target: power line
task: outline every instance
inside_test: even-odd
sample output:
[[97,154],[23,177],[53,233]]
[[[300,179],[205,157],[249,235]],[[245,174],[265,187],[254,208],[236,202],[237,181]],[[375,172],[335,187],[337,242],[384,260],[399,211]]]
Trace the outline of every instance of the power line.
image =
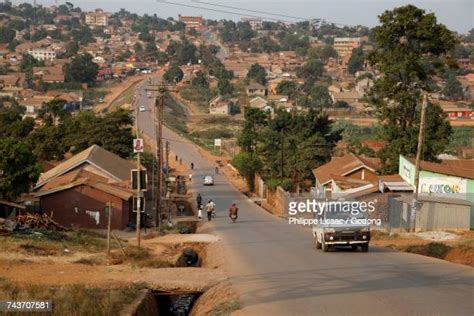
[[213,6],[226,8],[231,9],[248,12],[258,13],[266,15],[283,17],[285,18],[289,18],[306,21],[311,19],[302,17],[296,16],[287,15],[275,13],[256,10],[245,9],[232,6],[225,5],[208,2],[197,0],[190,0],[193,2],[199,3],[201,4]]
[[[336,22],[328,21],[321,18],[310,19],[303,17],[287,15],[262,11],[254,10],[247,9],[224,5],[217,4],[198,0],[191,0],[191,1],[202,4],[226,8],[236,10],[247,12],[260,13],[266,15],[278,16],[290,18],[295,19],[302,21],[315,21],[319,23],[324,22],[338,26],[347,27],[353,27],[355,26]],[[173,5],[178,6],[204,10],[209,11],[234,15],[241,16],[242,18],[242,13],[219,9],[215,9],[201,6],[197,6],[163,0],[155,0],[160,3]],[[292,23],[293,24],[297,22],[293,21],[275,18],[268,17],[260,15],[250,14],[246,14],[246,17],[250,17],[255,18],[280,22]]]
[[[240,13],[223,10],[217,9],[208,8],[199,6],[196,6],[179,3],[162,0],[155,0],[160,3],[173,5],[178,6],[191,8],[196,9],[200,9],[214,12],[223,13],[234,15],[242,16],[242,14]],[[273,18],[265,17],[254,15],[247,15],[248,17],[259,18],[264,18],[264,19],[276,21],[281,22],[295,23],[295,21],[291,21]]]

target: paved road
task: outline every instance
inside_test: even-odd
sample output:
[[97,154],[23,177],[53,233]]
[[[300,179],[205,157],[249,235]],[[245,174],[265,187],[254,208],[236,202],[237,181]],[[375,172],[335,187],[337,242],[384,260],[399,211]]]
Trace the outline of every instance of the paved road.
[[[194,162],[195,170],[192,188],[203,195],[205,201],[211,197],[217,204],[217,219],[211,223],[209,230],[223,240],[225,253],[229,263],[227,267],[232,283],[240,295],[243,309],[236,314],[243,315],[474,315],[474,273],[472,268],[421,256],[395,252],[384,248],[372,247],[369,253],[364,253],[342,250],[326,253],[314,248],[310,231],[286,222],[269,214],[254,204],[241,194],[221,175],[215,176],[216,186],[204,187],[200,178],[205,175],[214,173],[214,166],[200,155],[196,147],[166,128],[163,136],[171,142],[172,149],[187,163]],[[152,132],[153,121],[150,112],[141,112],[140,117],[140,127],[146,133]],[[226,210],[233,200],[239,205],[239,221],[233,225],[227,217]]]

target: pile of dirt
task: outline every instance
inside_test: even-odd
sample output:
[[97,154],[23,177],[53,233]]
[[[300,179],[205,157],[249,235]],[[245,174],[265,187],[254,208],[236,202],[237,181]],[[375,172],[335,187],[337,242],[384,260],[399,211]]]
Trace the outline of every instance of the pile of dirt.
[[230,315],[234,311],[240,308],[240,306],[237,294],[232,290],[230,283],[226,281],[218,284],[205,291],[194,304],[190,316],[205,315]]
[[448,252],[444,259],[451,262],[461,264],[468,265],[472,267],[474,267],[474,247],[471,245],[458,245],[460,246],[454,248]]

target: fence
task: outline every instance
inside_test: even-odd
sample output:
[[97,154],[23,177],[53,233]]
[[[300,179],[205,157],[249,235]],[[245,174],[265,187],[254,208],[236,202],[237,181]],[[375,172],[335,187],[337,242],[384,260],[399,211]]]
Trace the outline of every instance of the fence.
[[[465,200],[449,198],[445,198],[425,196],[420,196],[421,207],[417,210],[416,214],[415,231],[460,230],[470,230],[471,203]],[[404,232],[409,231],[410,225],[411,200],[404,197],[397,197],[389,200],[389,218],[390,230],[393,232]]]

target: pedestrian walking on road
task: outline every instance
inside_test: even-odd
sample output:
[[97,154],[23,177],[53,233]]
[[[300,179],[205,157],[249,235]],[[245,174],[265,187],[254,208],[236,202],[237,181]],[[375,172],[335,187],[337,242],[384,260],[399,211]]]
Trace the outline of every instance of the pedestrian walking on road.
[[215,205],[212,200],[208,200],[210,201],[206,204],[206,209],[208,221],[211,221],[213,216],[214,208]]
[[193,176],[191,172],[188,177],[189,177],[189,181],[191,182],[192,180],[192,176]]
[[218,174],[219,173],[219,169],[216,165],[215,169],[215,173]]
[[199,205],[198,210],[198,219],[201,220],[202,218],[202,205]]
[[202,207],[202,197],[199,192],[196,198],[197,205],[198,209],[201,205]]
[[194,168],[194,164],[192,161],[190,165],[191,165],[191,170],[195,169]]
[[175,155],[175,161],[178,161],[178,157],[179,156]]

